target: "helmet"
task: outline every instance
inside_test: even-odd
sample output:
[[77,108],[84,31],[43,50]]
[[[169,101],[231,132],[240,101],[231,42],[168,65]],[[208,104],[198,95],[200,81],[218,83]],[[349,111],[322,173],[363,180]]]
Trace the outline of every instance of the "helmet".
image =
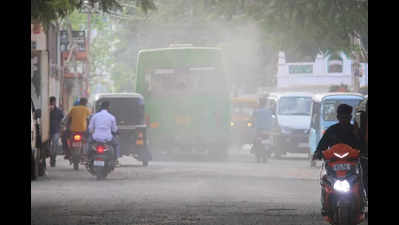
[[348,114],[350,115],[351,114],[353,109],[352,106],[350,106],[346,104],[340,104],[337,108],[337,115],[348,115]]

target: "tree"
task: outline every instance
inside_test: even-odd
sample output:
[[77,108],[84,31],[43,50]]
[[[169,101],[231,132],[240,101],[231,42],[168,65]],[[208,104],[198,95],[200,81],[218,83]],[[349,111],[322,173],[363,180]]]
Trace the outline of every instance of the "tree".
[[283,50],[289,51],[304,52],[304,55],[314,55],[319,52],[343,51],[347,53],[351,52],[357,48],[353,43],[354,39],[359,38],[363,40],[362,54],[367,61],[367,54],[368,44],[367,40],[368,32],[368,0],[263,0],[265,1],[256,0],[247,6],[246,12],[262,24],[266,31],[273,35],[279,46]]
[[101,11],[106,13],[110,13],[114,11],[122,9],[120,2],[135,2],[137,6],[141,8],[145,13],[150,9],[155,9],[155,6],[152,0],[127,0],[123,1],[113,0],[31,0],[31,19],[38,22],[42,24],[46,27],[50,22],[62,19],[69,15],[76,10],[81,10],[88,6],[97,8]]

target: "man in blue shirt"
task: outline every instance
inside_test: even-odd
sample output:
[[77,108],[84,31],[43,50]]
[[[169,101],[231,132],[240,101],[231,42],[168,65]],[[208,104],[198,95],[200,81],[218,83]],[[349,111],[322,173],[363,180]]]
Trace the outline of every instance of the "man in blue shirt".
[[[258,147],[254,147],[258,145],[257,140],[258,138],[267,135],[268,137],[268,133],[272,130],[273,122],[273,113],[270,109],[266,108],[265,109],[266,102],[266,98],[260,98],[259,101],[259,105],[257,109],[253,113],[252,117],[254,121],[254,126],[256,130],[255,140],[253,146],[250,152],[254,152],[256,156],[260,153],[262,153],[259,155],[263,155],[264,152],[257,152],[255,151],[260,151],[262,150]],[[260,160],[258,157],[258,161]]]
[[259,105],[258,109],[255,110],[252,116],[253,116],[254,120],[255,120],[254,123],[257,133],[261,131],[270,131],[272,127],[273,120],[272,115],[273,117],[273,114],[271,110],[267,108],[265,108],[266,103],[264,99],[261,98],[259,101]]
[[95,141],[104,142],[110,142],[116,152],[116,161],[117,165],[119,164],[118,159],[120,156],[120,151],[119,147],[120,147],[119,143],[113,135],[119,131],[116,124],[116,120],[114,116],[108,112],[110,104],[107,100],[101,103],[100,111],[93,115],[90,121],[89,126],[89,130],[90,134],[92,134],[91,138]]
[[62,110],[56,106],[56,98],[55,96],[51,96],[49,100],[50,106],[49,105],[50,111],[50,138],[51,142],[50,149],[50,157],[51,155],[50,162],[52,167],[54,167],[57,153],[57,144],[60,137],[61,128],[63,117],[64,119],[64,114]]

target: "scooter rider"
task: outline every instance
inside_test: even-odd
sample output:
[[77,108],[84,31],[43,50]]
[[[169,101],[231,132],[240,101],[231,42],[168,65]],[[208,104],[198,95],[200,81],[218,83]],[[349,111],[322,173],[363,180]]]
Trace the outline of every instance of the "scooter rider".
[[[336,144],[341,143],[346,144],[350,146],[355,149],[360,149],[360,141],[356,133],[355,127],[350,123],[352,116],[352,107],[346,104],[342,104],[337,107],[337,115],[338,123],[329,127],[321,139],[313,156],[313,160],[322,160],[322,151],[326,150]],[[324,202],[325,196],[324,189],[321,194],[322,210],[322,216],[327,215],[327,207]]]
[[273,123],[273,113],[270,109],[266,108],[265,109],[266,103],[266,97],[264,97],[259,99],[259,105],[257,109],[254,112],[252,116],[254,120],[254,126],[256,130],[255,139],[253,146],[251,150],[252,151],[256,154],[254,151],[260,151],[253,147],[256,145],[257,137],[264,135],[271,131]]
[[321,160],[321,152],[336,144],[341,143],[346,144],[356,149],[360,149],[360,141],[355,128],[351,123],[352,113],[352,107],[346,104],[342,104],[337,107],[337,118],[339,122],[337,124],[333,125],[328,128],[319,142],[317,148],[313,157],[313,160]]
[[[87,99],[85,98],[81,98],[79,102],[79,105],[73,106],[71,110],[68,114],[65,120],[67,121],[66,123],[68,128],[69,128],[66,133],[66,137],[68,137],[74,132],[79,132],[84,134],[87,139],[87,120],[91,113],[90,114],[90,109],[86,106],[87,104]],[[70,152],[68,148],[67,151],[68,151],[66,155],[70,156]]]
[[119,132],[116,124],[116,120],[114,116],[108,112],[110,104],[107,100],[101,103],[100,111],[93,115],[90,120],[89,127],[89,133],[91,134],[89,138],[89,144],[93,141],[104,142],[108,142],[112,145],[116,152],[116,164],[119,164],[118,158],[120,157],[120,146],[118,140],[111,134]]

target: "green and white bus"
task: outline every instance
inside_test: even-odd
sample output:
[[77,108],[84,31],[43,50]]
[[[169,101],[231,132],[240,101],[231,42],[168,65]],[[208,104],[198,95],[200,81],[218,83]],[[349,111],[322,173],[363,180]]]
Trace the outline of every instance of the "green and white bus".
[[205,152],[218,158],[226,156],[230,138],[230,123],[231,111],[228,86],[223,67],[221,49],[206,47],[171,47],[167,48],[141,50],[138,54],[136,92],[142,94],[145,100],[145,112],[148,129],[148,143],[153,153],[183,152],[194,152],[198,151]]

